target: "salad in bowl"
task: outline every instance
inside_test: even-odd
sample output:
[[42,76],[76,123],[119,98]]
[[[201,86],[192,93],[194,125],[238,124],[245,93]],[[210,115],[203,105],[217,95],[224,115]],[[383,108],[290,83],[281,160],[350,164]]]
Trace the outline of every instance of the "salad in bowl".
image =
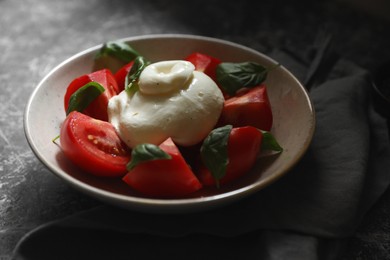
[[[26,109],[25,124],[26,135],[34,152],[55,174],[75,187],[103,201],[130,208],[156,211],[177,211],[202,209],[231,202],[257,191],[281,177],[298,161],[308,147],[314,130],[314,114],[309,97],[300,82],[279,63],[251,49],[231,42],[205,37],[185,35],[151,35],[107,42],[76,55],[55,68],[40,84],[33,94]],[[36,112],[48,109],[51,124],[44,137],[37,130]],[[48,142],[47,135],[52,136],[53,142]],[[55,100],[47,100],[49,95]]]

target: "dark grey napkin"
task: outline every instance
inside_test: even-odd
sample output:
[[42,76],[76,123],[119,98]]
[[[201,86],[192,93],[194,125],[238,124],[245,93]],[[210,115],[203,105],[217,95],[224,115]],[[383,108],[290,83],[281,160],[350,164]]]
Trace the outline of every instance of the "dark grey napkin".
[[[254,195],[228,206],[204,212],[176,215],[158,215],[129,211],[104,205],[39,227],[28,234],[21,240],[15,250],[14,259],[153,259],[157,258],[184,259],[335,259],[343,247],[344,238],[352,235],[367,211],[390,184],[390,148],[385,119],[374,112],[369,95],[371,81],[368,72],[347,61],[338,60],[316,81],[310,80],[312,86],[310,93],[317,116],[316,132],[307,153],[298,165],[282,179]],[[316,70],[308,68],[285,53],[280,51],[269,54],[293,72],[303,81],[308,73],[316,76]]]

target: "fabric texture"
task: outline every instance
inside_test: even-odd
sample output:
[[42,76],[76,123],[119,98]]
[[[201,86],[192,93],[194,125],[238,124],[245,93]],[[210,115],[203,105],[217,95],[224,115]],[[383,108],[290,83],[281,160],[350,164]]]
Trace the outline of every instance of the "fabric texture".
[[[15,250],[14,259],[22,260],[33,259],[153,259],[157,258],[188,259],[336,259],[342,250],[344,239],[353,234],[367,211],[386,189],[390,182],[390,148],[386,120],[374,111],[369,94],[371,81],[369,74],[364,70],[347,61],[340,59],[328,68],[326,75],[321,75],[321,80],[311,81],[310,95],[316,112],[316,129],[313,140],[307,152],[295,168],[280,180],[252,196],[225,207],[197,213],[173,215],[159,215],[129,211],[105,205],[39,227],[28,234],[21,240]],[[284,52],[277,51],[269,54],[304,82],[308,72],[315,76],[313,69],[299,62]]]

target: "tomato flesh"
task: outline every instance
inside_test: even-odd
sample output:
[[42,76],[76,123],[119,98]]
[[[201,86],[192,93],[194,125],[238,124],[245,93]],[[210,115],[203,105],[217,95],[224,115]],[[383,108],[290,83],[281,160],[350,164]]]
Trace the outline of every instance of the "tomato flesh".
[[67,117],[61,126],[60,137],[61,148],[68,159],[88,173],[99,176],[112,177],[121,177],[127,172],[126,167],[131,157],[130,149],[120,140],[114,128],[110,123],[92,118],[77,111],[72,111]]
[[224,106],[221,114],[220,121],[221,125],[231,124],[235,127],[246,126],[252,126],[266,131],[270,131],[273,123],[273,117],[270,102],[268,97],[267,90],[265,85],[260,85],[253,88],[247,90],[235,96],[228,99],[224,102]]
[[125,80],[128,73],[131,69],[134,63],[132,60],[131,62],[125,65],[117,71],[114,75],[115,78],[118,86],[118,91],[120,92],[124,90],[125,88]]
[[[220,179],[220,183],[223,184],[231,182],[241,177],[246,173],[252,168],[256,161],[257,156],[260,152],[261,145],[262,141],[262,134],[259,130],[254,127],[248,126],[244,127],[233,128],[230,134],[228,141],[228,156],[229,162],[226,169],[226,173],[224,177]],[[202,164],[199,167],[197,174],[202,184],[206,186],[214,185],[216,184],[215,180],[208,169]]]
[[66,93],[64,97],[64,102],[65,112],[68,108],[70,98],[73,93],[86,84],[90,82],[96,82],[104,87],[105,91],[85,109],[83,113],[99,120],[108,121],[107,105],[110,98],[118,94],[119,89],[116,81],[113,75],[109,69],[103,69],[89,74],[83,75],[73,80],[69,85],[67,89]]
[[167,198],[184,196],[200,189],[202,186],[197,178],[191,170],[182,156],[177,147],[169,137],[167,140],[160,145],[160,148],[171,155],[172,159],[166,160],[156,160],[144,162],[138,165],[124,176],[123,179],[126,183],[134,189],[146,195],[154,197],[165,197]]

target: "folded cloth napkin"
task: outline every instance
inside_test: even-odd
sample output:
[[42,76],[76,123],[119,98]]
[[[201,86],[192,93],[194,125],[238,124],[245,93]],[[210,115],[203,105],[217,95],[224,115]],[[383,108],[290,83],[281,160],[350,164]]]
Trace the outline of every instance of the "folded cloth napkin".
[[335,259],[343,247],[344,238],[353,234],[367,211],[386,189],[390,182],[390,152],[389,139],[385,120],[373,110],[369,95],[371,81],[368,72],[347,61],[341,59],[331,64],[326,73],[320,76],[321,80],[312,81],[316,71],[299,62],[284,52],[278,51],[269,54],[304,81],[309,71],[311,84],[310,96],[313,102],[317,119],[316,131],[312,142],[306,154],[294,169],[277,182],[249,197],[227,206],[203,212],[175,215],[160,215],[130,211],[105,205],[41,226],[26,235],[18,244],[14,253],[14,259],[154,259],[158,258],[183,259]]

